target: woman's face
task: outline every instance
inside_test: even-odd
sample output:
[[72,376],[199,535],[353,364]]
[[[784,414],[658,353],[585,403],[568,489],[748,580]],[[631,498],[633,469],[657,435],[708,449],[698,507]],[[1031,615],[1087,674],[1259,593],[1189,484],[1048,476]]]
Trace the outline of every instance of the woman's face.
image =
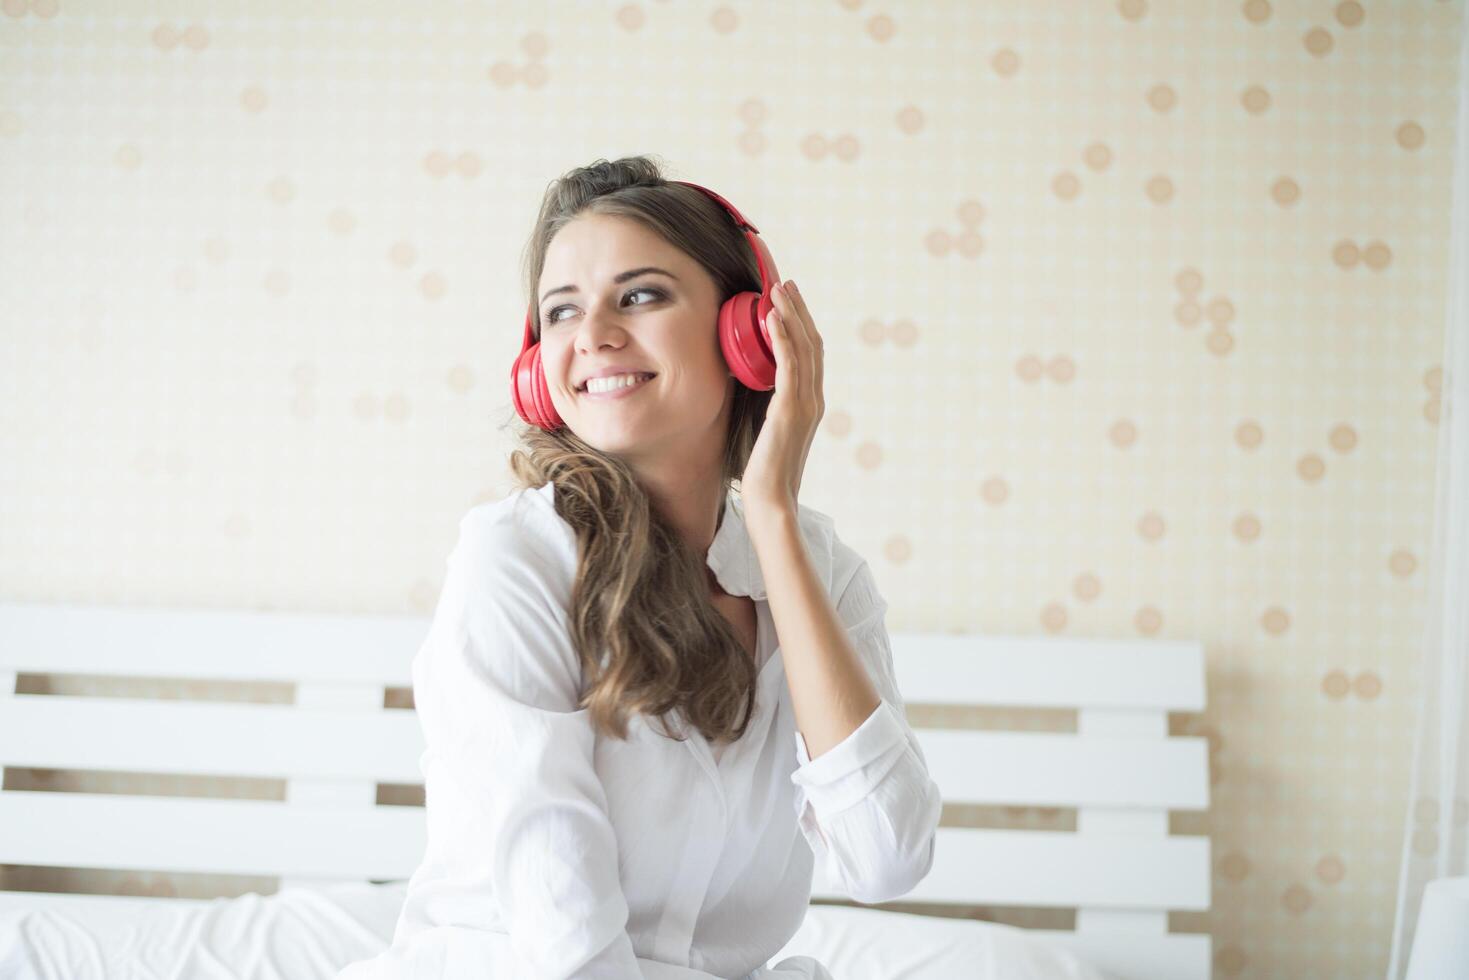
[[[661,460],[689,464],[723,452],[725,422],[735,383],[720,350],[717,333],[718,298],[714,280],[698,263],[635,220],[589,213],[566,224],[550,242],[537,290],[541,361],[552,403],[569,429],[593,447],[635,463]],[[615,398],[585,391],[586,378],[609,367],[656,376]],[[622,273],[652,266],[670,273],[646,272],[616,282]]]

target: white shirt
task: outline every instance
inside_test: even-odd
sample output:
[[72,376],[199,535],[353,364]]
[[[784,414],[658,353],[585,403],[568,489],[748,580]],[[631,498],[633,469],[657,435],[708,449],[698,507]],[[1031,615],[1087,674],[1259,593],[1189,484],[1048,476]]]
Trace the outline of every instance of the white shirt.
[[794,956],[773,969],[764,965],[797,932],[809,904],[814,860],[822,860],[828,877],[859,902],[876,903],[902,897],[930,871],[942,800],[905,714],[894,680],[883,600],[866,561],[836,537],[831,517],[800,504],[797,521],[808,552],[882,700],[852,735],[813,761],[796,726],[760,568],[737,495],[732,490],[706,560],[724,591],[756,600],[760,665],[755,710],[746,733],[715,757],[708,742],[675,711],[668,719],[670,732],[689,732],[684,742],[667,738],[643,715],[631,717],[627,742],[595,733],[587,709],[577,709],[581,670],[570,640],[568,612],[577,559],[575,531],[555,512],[551,482],[470,509],[462,519],[430,630],[411,667],[416,711],[425,739],[426,852],[410,880],[391,946],[378,957],[346,967],[337,980],[476,977],[693,980],[829,976],[812,958]]

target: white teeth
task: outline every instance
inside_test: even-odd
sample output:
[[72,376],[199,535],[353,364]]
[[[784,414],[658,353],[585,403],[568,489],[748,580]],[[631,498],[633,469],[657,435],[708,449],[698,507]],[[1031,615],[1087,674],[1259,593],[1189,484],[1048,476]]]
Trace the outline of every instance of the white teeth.
[[636,384],[653,376],[649,373],[641,373],[637,374],[626,374],[608,377],[590,379],[586,382],[585,389],[588,393],[598,393],[610,391]]

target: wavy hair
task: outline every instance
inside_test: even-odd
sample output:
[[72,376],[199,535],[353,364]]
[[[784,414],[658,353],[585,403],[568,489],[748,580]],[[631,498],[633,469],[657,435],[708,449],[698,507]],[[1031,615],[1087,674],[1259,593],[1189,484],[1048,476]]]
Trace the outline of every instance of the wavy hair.
[[[666,715],[675,710],[710,741],[734,741],[744,734],[755,706],[757,671],[728,621],[712,604],[706,562],[658,512],[624,460],[593,448],[565,425],[552,432],[522,422],[509,465],[519,488],[535,488],[554,481],[556,512],[576,531],[579,559],[571,596],[570,631],[583,670],[584,692],[580,700],[598,731],[626,739],[629,716],[638,713],[661,719],[664,733],[671,738]],[[525,281],[532,306],[550,241],[569,222],[586,213],[636,220],[698,262],[714,279],[721,302],[738,292],[761,290],[759,268],[753,250],[730,214],[704,193],[662,177],[659,165],[646,155],[611,160],[600,159],[554,180],[545,193],[523,260]],[[743,473],[774,393],[753,391],[736,380],[723,453],[721,484],[726,496]],[[534,339],[540,340],[540,317],[532,317]]]

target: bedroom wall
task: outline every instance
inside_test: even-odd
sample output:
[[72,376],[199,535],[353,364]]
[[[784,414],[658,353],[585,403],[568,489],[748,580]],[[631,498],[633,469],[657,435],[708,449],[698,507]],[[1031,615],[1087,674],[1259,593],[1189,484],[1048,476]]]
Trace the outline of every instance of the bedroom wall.
[[[748,214],[807,299],[827,344],[826,412],[802,491],[870,561],[890,602],[889,630],[1202,640],[1208,652],[1209,708],[1171,726],[1210,741],[1213,810],[1174,816],[1173,832],[1210,835],[1215,859],[1212,911],[1172,915],[1173,930],[1213,933],[1218,977],[1380,977],[1385,969],[1403,832],[1439,408],[1455,91],[1463,2],[975,2],[362,4],[311,11],[297,3],[5,1],[0,12],[0,594],[4,599],[429,614],[461,513],[509,489],[507,372],[521,335],[520,251],[547,182],[596,158],[652,152],[678,177],[712,186]],[[273,890],[271,880],[5,867],[0,887],[191,895]],[[276,783],[9,769],[5,787],[280,797]],[[22,691],[291,700],[291,689],[22,675]],[[1074,827],[1068,810],[947,811],[947,824]],[[1067,729],[1072,718],[913,710],[913,720]],[[1068,910],[933,909],[1025,925],[1069,925]],[[382,802],[420,803],[415,787],[383,787]],[[1426,825],[1411,838],[1419,856],[1437,845]]]

